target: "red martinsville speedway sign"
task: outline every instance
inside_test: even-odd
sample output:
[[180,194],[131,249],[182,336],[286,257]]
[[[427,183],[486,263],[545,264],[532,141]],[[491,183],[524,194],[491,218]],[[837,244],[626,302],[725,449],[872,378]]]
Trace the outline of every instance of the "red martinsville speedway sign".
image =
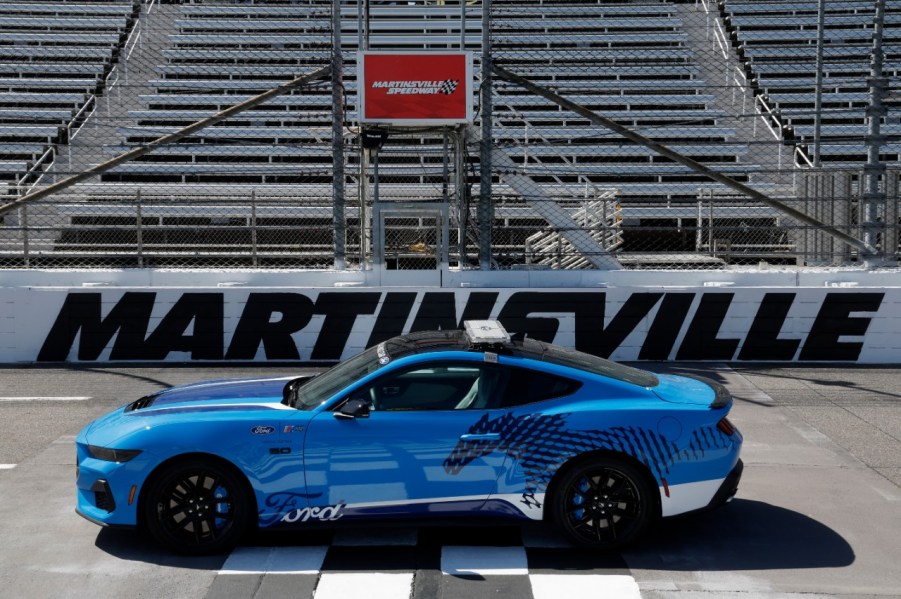
[[473,117],[472,86],[472,58],[470,52],[434,52],[422,53],[400,52],[361,52],[358,59],[359,104],[358,109],[360,122],[405,125],[453,124],[471,122]]

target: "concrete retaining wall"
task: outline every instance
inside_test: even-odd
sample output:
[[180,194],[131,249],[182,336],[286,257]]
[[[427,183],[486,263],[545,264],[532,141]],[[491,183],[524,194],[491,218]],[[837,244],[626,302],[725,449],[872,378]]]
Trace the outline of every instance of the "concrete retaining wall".
[[375,281],[355,273],[265,273],[156,271],[4,272],[0,284],[0,363],[235,362],[265,361],[330,363],[348,357],[381,340],[411,330],[457,327],[466,319],[498,318],[508,330],[619,360],[676,360],[901,363],[901,274],[896,271],[824,271],[650,272],[637,271],[564,273],[445,273],[439,286],[411,286],[408,273]]

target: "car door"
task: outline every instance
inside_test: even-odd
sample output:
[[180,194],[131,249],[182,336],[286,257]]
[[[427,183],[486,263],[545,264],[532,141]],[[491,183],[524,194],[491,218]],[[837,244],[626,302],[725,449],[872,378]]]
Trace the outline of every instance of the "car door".
[[581,389],[581,382],[556,374],[520,367],[510,366],[507,371],[509,381],[499,399],[499,406],[504,409],[503,415],[489,427],[500,434],[499,442],[507,457],[496,491],[490,498],[492,509],[500,509],[497,503],[507,504],[524,516],[533,519],[542,519],[546,491],[553,476],[563,463],[588,447],[591,441],[578,430],[572,430],[573,422],[579,419],[571,413],[573,406],[562,403]]
[[[480,508],[494,489],[504,464],[504,454],[491,450],[500,435],[480,428],[503,413],[491,405],[498,400],[496,389],[503,381],[503,372],[480,362],[431,361],[393,370],[358,388],[345,399],[369,406],[368,414],[350,418],[336,411],[323,412],[314,417],[307,432],[305,444],[306,483],[311,507],[322,509],[332,508],[343,516],[396,515],[461,512]],[[484,450],[470,455],[465,449],[476,443]]]

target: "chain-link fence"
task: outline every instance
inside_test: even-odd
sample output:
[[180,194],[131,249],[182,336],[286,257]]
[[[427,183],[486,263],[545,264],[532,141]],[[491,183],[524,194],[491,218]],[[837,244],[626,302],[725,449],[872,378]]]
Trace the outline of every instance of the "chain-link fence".
[[[897,263],[901,135],[901,5],[883,0],[502,1],[248,0],[25,1],[0,4],[0,262],[3,268],[104,267],[326,268],[420,270],[438,269],[723,268],[730,265]],[[474,126],[375,127],[359,123],[357,61],[359,49],[429,52],[466,49],[474,54]],[[376,133],[379,143],[363,147],[362,137]]]

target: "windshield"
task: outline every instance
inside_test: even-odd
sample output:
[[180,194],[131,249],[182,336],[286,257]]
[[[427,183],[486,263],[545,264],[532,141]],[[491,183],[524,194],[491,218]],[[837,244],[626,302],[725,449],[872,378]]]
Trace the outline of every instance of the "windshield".
[[292,405],[301,410],[311,410],[318,406],[344,387],[374,371],[380,367],[377,347],[372,347],[346,361],[335,366],[312,379],[297,389],[297,396]]

